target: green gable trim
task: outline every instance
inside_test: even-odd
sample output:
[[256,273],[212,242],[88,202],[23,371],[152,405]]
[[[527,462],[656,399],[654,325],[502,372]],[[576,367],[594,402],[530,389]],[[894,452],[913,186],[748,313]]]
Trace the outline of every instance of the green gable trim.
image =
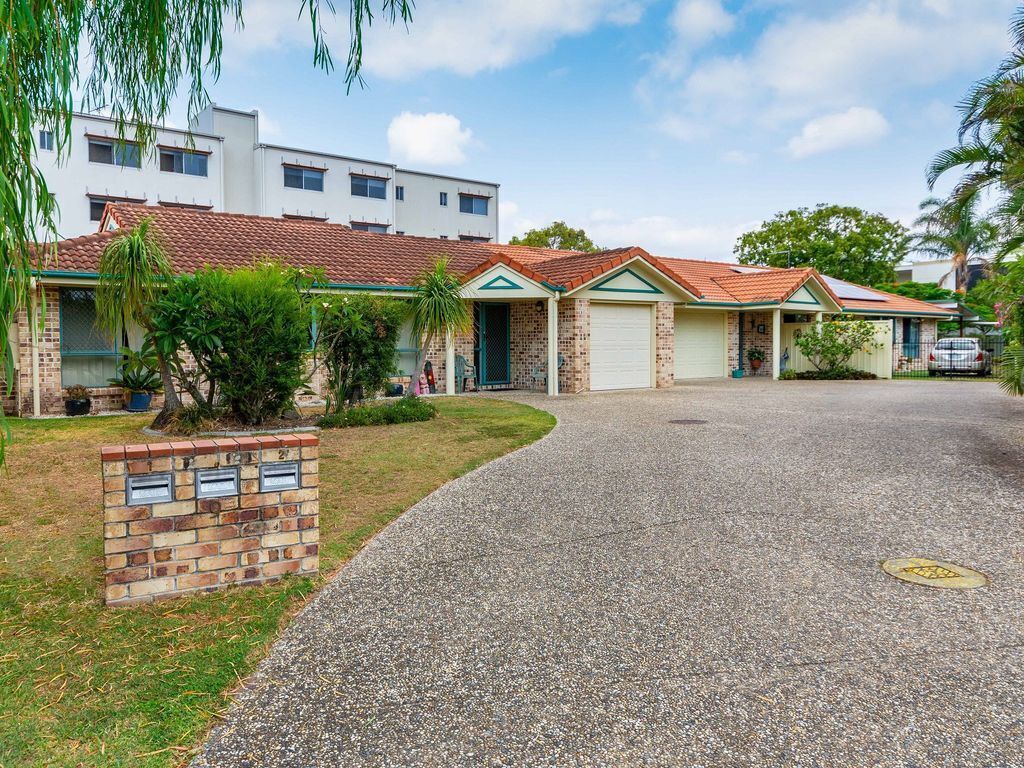
[[516,284],[503,275],[499,275],[480,287],[479,290],[523,290],[523,286]]
[[821,306],[820,302],[814,299],[810,301],[806,301],[790,299],[782,303],[787,304],[812,305],[817,306]]
[[[627,268],[591,287],[589,290],[607,292],[630,293],[664,294],[663,292],[647,280],[629,268]],[[645,285],[646,289],[602,287],[626,274],[630,275]]]

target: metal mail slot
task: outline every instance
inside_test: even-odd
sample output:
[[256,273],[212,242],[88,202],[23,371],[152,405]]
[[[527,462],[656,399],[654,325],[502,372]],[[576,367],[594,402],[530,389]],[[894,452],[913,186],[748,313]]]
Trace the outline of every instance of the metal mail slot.
[[173,501],[173,484],[172,475],[168,473],[155,474],[127,477],[126,500],[128,505],[161,503]]
[[239,471],[238,467],[198,470],[196,474],[196,498],[208,498],[238,495],[240,486]]
[[260,491],[264,492],[299,488],[299,465],[296,461],[277,464],[262,465],[260,469]]

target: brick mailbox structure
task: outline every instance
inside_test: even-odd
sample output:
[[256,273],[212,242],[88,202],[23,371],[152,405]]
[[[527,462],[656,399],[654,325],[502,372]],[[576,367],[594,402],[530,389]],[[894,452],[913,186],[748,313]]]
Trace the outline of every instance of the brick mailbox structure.
[[288,574],[312,574],[318,572],[319,510],[318,465],[319,437],[310,434],[282,435],[105,447],[101,449],[104,496],[105,601],[109,605],[129,605],[201,591],[211,591],[233,585],[265,583]]

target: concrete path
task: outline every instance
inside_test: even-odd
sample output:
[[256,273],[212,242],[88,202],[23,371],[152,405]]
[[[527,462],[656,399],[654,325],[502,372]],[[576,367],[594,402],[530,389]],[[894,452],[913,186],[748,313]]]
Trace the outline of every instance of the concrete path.
[[[382,532],[289,627],[194,765],[199,766],[609,766],[1024,766],[1024,404],[1002,395],[994,384],[973,382],[728,382],[678,386],[672,390],[523,399],[556,413],[561,423],[549,437],[439,490]],[[900,555],[945,558],[989,574],[991,586],[966,592],[910,586],[880,572],[879,561]],[[703,419],[704,425],[670,425],[669,419]]]

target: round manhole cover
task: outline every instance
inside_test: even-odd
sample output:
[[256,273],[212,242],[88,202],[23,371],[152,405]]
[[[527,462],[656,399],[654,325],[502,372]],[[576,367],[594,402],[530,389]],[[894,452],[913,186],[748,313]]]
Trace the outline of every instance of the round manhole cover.
[[939,588],[968,589],[984,586],[990,583],[985,575],[977,571],[945,561],[939,561],[923,558],[895,558],[883,562],[881,566],[884,571],[898,579],[919,585]]
[[673,419],[667,422],[671,424],[682,425],[698,425],[705,424],[708,422],[706,420],[696,419]]

